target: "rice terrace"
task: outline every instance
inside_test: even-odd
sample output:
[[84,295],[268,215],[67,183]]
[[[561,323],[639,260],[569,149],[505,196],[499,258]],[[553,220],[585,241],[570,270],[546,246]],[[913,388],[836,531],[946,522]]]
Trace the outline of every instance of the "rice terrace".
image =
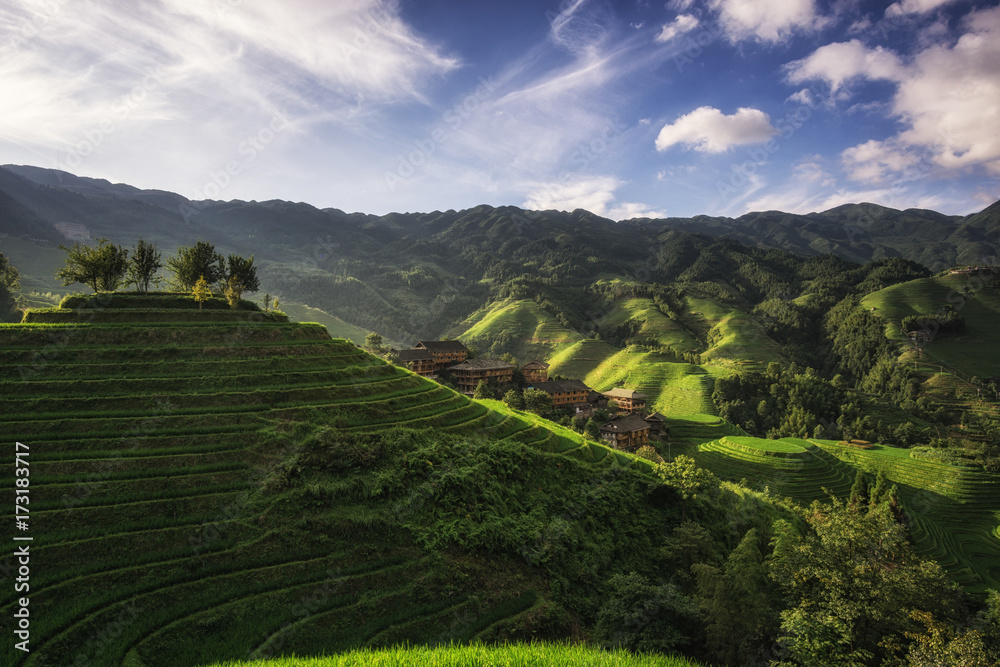
[[1000,664],[1000,13],[997,1],[567,0],[468,3],[456,0],[244,1],[127,3],[6,0],[0,4],[0,467],[0,493],[8,507],[0,535],[0,667],[324,667],[366,665],[706,667],[993,667]]

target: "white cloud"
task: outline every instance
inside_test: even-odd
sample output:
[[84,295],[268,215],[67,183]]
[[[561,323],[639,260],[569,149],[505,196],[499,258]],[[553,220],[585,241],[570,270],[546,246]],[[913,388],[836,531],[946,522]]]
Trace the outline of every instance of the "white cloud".
[[904,131],[884,141],[868,141],[846,150],[842,155],[845,168],[854,180],[900,178],[913,171],[920,160],[929,160],[939,169],[957,171],[981,168],[992,174],[1000,174],[1000,98],[1000,7],[972,12],[965,20],[966,31],[954,45],[934,45],[917,52],[909,65],[903,65],[891,54],[851,47],[857,57],[851,59],[845,55],[839,67],[832,56],[813,61],[815,53],[805,61],[826,63],[826,67],[795,68],[790,78],[795,81],[813,77],[823,78],[835,86],[853,75],[894,80],[898,85],[891,103],[891,113],[905,125]]
[[651,209],[644,204],[632,202],[615,203],[615,191],[625,184],[615,177],[605,176],[594,176],[537,185],[529,192],[522,206],[532,210],[553,210],[570,211],[578,209],[587,210],[595,214],[615,220],[621,220],[640,217],[659,218],[666,217],[665,213]]
[[786,67],[788,80],[796,85],[806,81],[819,79],[828,83],[833,91],[837,91],[844,83],[856,78],[898,80],[904,68],[898,57],[892,52],[879,47],[869,49],[856,39],[849,42],[833,43],[819,48],[806,58],[789,63]]
[[902,0],[889,6],[885,12],[885,17],[893,17],[911,14],[920,14],[929,12],[954,0]]
[[655,38],[656,43],[665,43],[680,35],[684,34],[693,30],[699,26],[699,21],[695,16],[688,14],[680,14],[673,22],[663,25],[661,31]]
[[751,38],[764,42],[778,42],[783,41],[796,31],[811,31],[817,29],[827,22],[820,16],[813,0],[710,0],[709,6],[718,12],[720,22],[731,40],[735,42]]
[[713,153],[723,152],[734,146],[766,142],[779,132],[771,124],[769,115],[759,110],[751,108],[740,108],[733,115],[726,115],[714,107],[704,106],[678,118],[673,124],[667,124],[661,129],[656,141],[656,150],[663,151],[677,144],[682,144],[686,147],[700,152]]
[[879,184],[886,184],[892,179],[902,179],[903,175],[918,168],[920,161],[919,156],[900,147],[893,142],[870,140],[841,152],[842,164],[850,179],[857,181]]
[[[228,150],[233,140],[219,131],[223,128],[253,129],[277,111],[293,109],[296,115],[345,121],[393,103],[422,101],[427,80],[457,68],[460,64],[420,38],[399,17],[393,4],[379,0],[355,0],[341,3],[301,0],[279,3],[219,4],[167,0],[128,6],[64,2],[35,25],[36,35],[17,41],[15,52],[0,59],[0,75],[6,91],[0,103],[4,126],[0,136],[50,150],[65,142],[74,142],[103,123],[116,125],[100,148],[108,149],[126,126],[146,126],[146,135],[184,126],[185,134],[170,131],[169,143],[190,142],[192,160],[221,139]],[[9,43],[11,32],[0,18],[0,44]],[[15,10],[31,15],[29,2],[20,1]],[[154,86],[146,82],[150,72],[157,72]],[[128,114],[120,111],[125,97],[129,103]],[[4,11],[15,11],[10,2]]]

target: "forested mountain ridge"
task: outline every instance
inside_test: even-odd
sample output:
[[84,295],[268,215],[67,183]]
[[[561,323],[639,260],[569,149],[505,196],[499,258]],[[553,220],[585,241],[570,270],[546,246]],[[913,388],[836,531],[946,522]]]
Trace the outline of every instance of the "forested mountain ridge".
[[[995,205],[966,219],[918,210],[897,211],[872,205],[850,205],[804,216],[773,212],[751,213],[735,219],[700,216],[690,219],[632,220],[616,223],[583,210],[534,212],[514,207],[481,206],[461,211],[367,215],[283,201],[192,201],[169,192],[143,190],[52,170],[8,165],[0,171],[0,232],[54,246],[65,241],[52,226],[63,221],[83,224],[94,238],[104,236],[127,245],[142,236],[168,250],[206,237],[225,251],[256,254],[264,285],[272,292],[319,307],[347,321],[405,343],[451,329],[471,313],[496,300],[511,297],[536,298],[573,329],[593,328],[593,302],[580,297],[580,290],[603,278],[649,282],[719,283],[712,291],[727,294],[748,310],[765,298],[799,296],[788,271],[805,257],[829,254],[855,263],[898,255],[937,270],[959,263],[977,263],[990,254],[1000,231],[1000,209]],[[760,265],[753,268],[733,258],[740,256]]]

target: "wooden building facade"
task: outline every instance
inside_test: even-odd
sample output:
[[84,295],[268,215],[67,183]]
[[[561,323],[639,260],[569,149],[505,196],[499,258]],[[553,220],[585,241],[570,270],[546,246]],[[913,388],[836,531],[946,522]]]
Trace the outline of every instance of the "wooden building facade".
[[491,382],[500,386],[511,384],[513,380],[513,374],[516,366],[500,359],[477,358],[452,366],[448,370],[451,374],[457,387],[465,394],[472,395],[480,381]]

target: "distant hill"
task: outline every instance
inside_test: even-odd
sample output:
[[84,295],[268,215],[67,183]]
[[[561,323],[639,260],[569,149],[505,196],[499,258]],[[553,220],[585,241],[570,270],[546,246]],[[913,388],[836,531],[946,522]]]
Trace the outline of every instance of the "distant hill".
[[[284,201],[192,201],[173,193],[149,190],[37,167],[8,165],[0,169],[0,232],[20,240],[10,251],[13,266],[29,266],[26,284],[50,287],[59,255],[42,250],[67,241],[54,227],[61,222],[82,225],[92,238],[105,237],[128,246],[140,237],[155,242],[168,254],[201,238],[216,244],[219,251],[255,255],[264,289],[290,302],[308,303],[349,324],[404,343],[468,329],[474,317],[508,300],[535,299],[541,315],[572,331],[593,330],[597,318],[582,291],[603,281],[701,284],[699,299],[729,298],[729,307],[747,313],[762,300],[793,290],[793,275],[804,258],[833,255],[845,261],[841,271],[872,260],[899,257],[939,270],[955,264],[984,261],[1000,238],[1000,203],[965,218],[916,209],[900,211],[870,204],[847,205],[803,216],[773,211],[752,213],[737,218],[707,217],[629,220],[616,223],[583,210],[535,212],[507,206],[375,216]],[[618,314],[600,326],[617,327],[635,319],[640,338],[671,344],[650,320]],[[693,320],[677,328],[673,348],[683,348],[682,339],[698,331]],[[725,317],[718,337],[740,321]],[[719,340],[716,355],[726,355],[724,340]],[[466,337],[491,329],[483,324]],[[527,341],[521,342],[524,354],[533,353]]]

